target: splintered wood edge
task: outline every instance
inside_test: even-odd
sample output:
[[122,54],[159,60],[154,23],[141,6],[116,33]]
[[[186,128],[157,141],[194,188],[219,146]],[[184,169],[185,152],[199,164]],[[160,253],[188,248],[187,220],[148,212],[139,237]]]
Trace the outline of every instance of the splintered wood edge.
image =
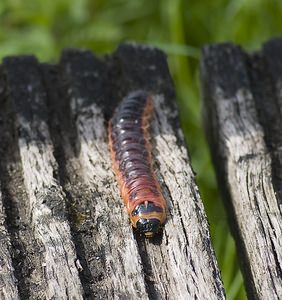
[[[277,268],[277,261],[281,262],[282,244],[281,235],[282,227],[280,210],[272,182],[271,157],[267,150],[264,139],[264,133],[258,121],[253,96],[250,87],[246,86],[240,87],[240,79],[235,84],[236,78],[241,71],[247,79],[247,72],[242,51],[227,44],[214,49],[206,48],[204,52],[202,63],[203,94],[207,120],[212,123],[205,124],[210,127],[210,143],[214,153],[216,167],[224,173],[218,173],[218,176],[224,176],[226,190],[228,191],[239,236],[239,244],[238,249],[245,257],[245,278],[248,283],[247,288],[250,298],[261,299],[279,299],[282,292],[282,279]],[[220,62],[222,51],[231,60]],[[224,64],[228,65],[228,71],[224,74]],[[217,64],[223,64],[222,68]],[[231,86],[229,91],[227,85]]]

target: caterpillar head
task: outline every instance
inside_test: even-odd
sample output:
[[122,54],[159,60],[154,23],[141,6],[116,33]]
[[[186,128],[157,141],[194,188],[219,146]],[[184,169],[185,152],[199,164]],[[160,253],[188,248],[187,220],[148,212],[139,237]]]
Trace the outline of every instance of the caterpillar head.
[[159,232],[166,219],[166,214],[165,209],[153,203],[154,202],[145,201],[145,202],[138,205],[136,207],[132,212],[131,215],[131,221],[133,225],[137,230],[139,232],[147,237],[152,237],[157,233]]
[[142,218],[138,220],[136,224],[137,231],[143,234],[147,237],[152,237],[157,233],[159,232],[161,226],[160,220],[156,219],[157,218],[145,219]]

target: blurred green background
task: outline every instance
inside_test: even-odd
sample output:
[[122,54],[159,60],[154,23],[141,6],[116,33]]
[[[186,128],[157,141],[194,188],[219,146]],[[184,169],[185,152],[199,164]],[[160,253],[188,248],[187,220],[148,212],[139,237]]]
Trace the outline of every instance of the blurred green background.
[[0,54],[1,58],[8,55],[31,53],[35,54],[40,60],[49,61],[58,61],[61,49],[65,47],[80,47],[92,49],[97,53],[111,52],[122,41],[129,40],[158,46],[167,53],[171,72],[175,82],[183,129],[189,146],[193,167],[197,174],[197,179],[202,197],[207,211],[214,245],[220,266],[228,299],[246,299],[241,274],[238,268],[234,243],[228,230],[226,217],[219,197],[214,174],[202,127],[199,88],[198,70],[200,49],[203,44],[225,41],[231,41],[239,44],[250,50],[258,49],[262,43],[271,37],[282,34],[282,0],[212,0],[192,1],[176,0],[113,0],[109,1],[97,0],[58,0],[54,1],[38,0],[0,0]]

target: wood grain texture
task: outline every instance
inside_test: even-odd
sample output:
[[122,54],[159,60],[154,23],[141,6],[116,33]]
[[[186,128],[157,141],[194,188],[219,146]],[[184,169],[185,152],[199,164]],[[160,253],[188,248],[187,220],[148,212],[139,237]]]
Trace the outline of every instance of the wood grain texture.
[[[0,229],[4,236],[5,265],[8,269],[7,288],[21,299],[226,299],[217,264],[211,244],[205,212],[196,185],[179,123],[173,87],[164,54],[156,49],[134,45],[123,45],[112,55],[99,59],[89,51],[68,49],[64,52],[58,65],[40,64],[31,56],[6,58],[0,68],[0,87],[3,83],[0,116],[0,153],[3,158],[0,162],[0,178],[3,210],[0,210]],[[107,131],[108,121],[118,103],[128,92],[143,89],[153,94],[155,109],[152,125],[152,136],[154,164],[169,206],[169,218],[162,235],[148,241],[133,232],[114,177],[108,147]],[[10,299],[5,290],[0,287],[4,299]],[[5,275],[0,271],[0,280]]]
[[201,70],[201,74],[203,85],[203,94],[207,135],[211,146],[214,162],[217,169],[218,180],[224,194],[231,225],[237,241],[237,249],[242,259],[242,265],[247,289],[250,299],[280,299],[282,292],[282,274],[281,270],[282,256],[282,242],[281,199],[277,188],[278,171],[279,165],[274,168],[277,157],[281,157],[281,148],[276,139],[281,116],[273,117],[277,112],[275,107],[277,103],[273,91],[273,78],[269,77],[270,64],[266,61],[272,58],[266,53],[248,55],[237,46],[229,44],[206,46],[203,51]]
[[4,210],[2,194],[0,192],[0,234],[1,238],[0,249],[0,299],[7,299],[13,300],[20,299],[18,294],[17,283],[16,279],[14,275],[14,269],[13,265],[10,251],[11,247],[11,243],[9,235],[7,229],[5,225],[5,214]]
[[[2,191],[4,187],[3,185],[2,176],[0,175],[1,186],[0,187],[0,235],[1,239],[0,246],[0,299],[19,299],[19,292],[17,286],[17,279],[14,274],[15,266],[15,257],[12,256],[14,252],[12,249],[13,245],[12,240],[12,235],[9,227],[6,221],[8,217],[7,211],[7,207],[5,201],[5,197],[3,197]],[[5,99],[5,84],[2,67],[0,70],[0,101],[2,109],[6,114],[5,107],[5,101],[2,99]],[[8,130],[4,130],[8,128],[8,122],[5,122],[6,128],[0,125],[0,138],[2,142],[2,145],[7,141],[4,137],[2,133],[6,131],[6,135]],[[1,162],[5,159],[5,155],[2,154],[7,150],[0,147]],[[3,174],[3,164],[4,163],[0,163],[0,174]],[[3,126],[3,117],[3,113],[0,112],[0,119]],[[13,222],[7,222],[11,224]]]

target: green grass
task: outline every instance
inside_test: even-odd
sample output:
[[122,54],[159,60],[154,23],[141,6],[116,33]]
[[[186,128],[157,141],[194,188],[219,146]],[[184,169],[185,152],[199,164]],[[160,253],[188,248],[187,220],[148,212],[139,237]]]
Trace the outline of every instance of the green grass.
[[238,268],[234,243],[228,230],[226,217],[220,200],[213,170],[202,127],[199,88],[198,69],[200,50],[203,44],[227,41],[231,41],[239,44],[250,50],[259,48],[262,43],[272,36],[281,35],[282,31],[282,2],[278,0],[213,0],[191,1],[177,0],[115,0],[109,1],[95,0],[58,0],[54,1],[38,0],[1,0],[0,5],[0,56],[29,53],[36,54],[40,60],[56,61],[60,54],[61,49],[65,47],[80,47],[89,48],[98,53],[111,52],[121,41],[132,40],[158,46],[168,54],[170,69],[174,78],[183,129],[189,146],[193,167],[197,174],[197,179],[210,223],[213,242],[220,266],[227,294],[228,300],[246,300],[241,275]]

